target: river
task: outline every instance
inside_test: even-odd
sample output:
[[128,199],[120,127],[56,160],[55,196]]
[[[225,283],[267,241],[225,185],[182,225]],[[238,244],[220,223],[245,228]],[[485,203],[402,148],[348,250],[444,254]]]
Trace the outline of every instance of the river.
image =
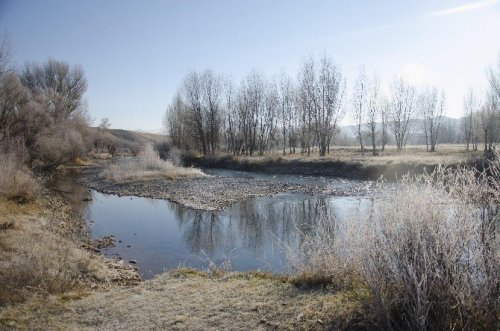
[[[267,197],[261,197],[237,203],[221,211],[201,211],[190,209],[169,201],[144,198],[104,194],[91,190],[91,201],[80,203],[80,198],[73,199],[73,204],[77,203],[87,219],[89,234],[93,239],[111,235],[115,237],[116,246],[102,249],[105,256],[134,262],[143,278],[148,279],[161,272],[178,267],[189,267],[206,269],[211,265],[220,266],[224,265],[232,271],[265,271],[277,273],[291,272],[287,257],[296,251],[304,234],[322,215],[326,215],[340,225],[355,217],[362,217],[368,213],[373,200],[365,196],[340,197],[336,196],[314,196],[291,193],[285,193]],[[364,182],[334,178],[281,175],[277,176],[224,170],[206,170],[211,175],[220,176],[221,180],[228,176],[248,176],[292,183],[316,183],[342,189],[353,184],[362,186]],[[65,192],[85,189],[73,183],[72,188],[60,190]],[[64,187],[67,183],[58,185]]]

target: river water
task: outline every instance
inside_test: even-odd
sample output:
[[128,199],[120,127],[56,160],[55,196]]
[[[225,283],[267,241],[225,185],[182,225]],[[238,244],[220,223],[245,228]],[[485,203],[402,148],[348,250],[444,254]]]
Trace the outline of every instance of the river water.
[[[313,196],[298,194],[280,194],[270,197],[263,197],[241,202],[218,212],[196,211],[168,201],[145,198],[109,195],[91,191],[92,199],[83,206],[91,237],[95,239],[112,234],[116,240],[116,246],[103,249],[105,255],[112,258],[120,258],[127,262],[134,260],[142,277],[147,279],[163,271],[181,266],[207,269],[211,262],[217,266],[230,265],[231,271],[266,271],[278,273],[292,271],[287,263],[287,256],[299,247],[303,235],[322,216],[327,216],[339,224],[367,214],[373,201],[367,197],[360,196],[348,197],[324,196]],[[354,184],[359,185],[364,183],[334,178],[307,177],[284,175],[278,176],[221,170],[207,170],[211,174],[223,177],[228,176],[246,176],[278,180],[293,183],[315,183],[341,188]]]

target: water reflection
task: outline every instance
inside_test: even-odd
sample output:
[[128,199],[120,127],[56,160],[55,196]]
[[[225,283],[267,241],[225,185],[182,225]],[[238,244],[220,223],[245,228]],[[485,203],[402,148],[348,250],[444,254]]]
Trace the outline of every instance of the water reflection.
[[231,269],[235,271],[264,270],[279,272],[286,270],[286,260],[283,247],[297,248],[304,233],[322,216],[327,216],[341,226],[357,213],[365,214],[371,203],[370,199],[357,197],[315,197],[292,194],[285,194],[242,202],[219,212],[195,211],[167,201],[153,200],[144,198],[111,196],[93,192],[93,200],[88,207],[88,216],[93,222],[90,229],[93,237],[114,234],[118,241],[117,246],[106,250],[105,254],[112,256],[120,255],[124,260],[137,260],[142,275],[147,278],[166,269],[182,265],[199,268],[206,268],[210,260],[219,265],[223,259],[230,259]]

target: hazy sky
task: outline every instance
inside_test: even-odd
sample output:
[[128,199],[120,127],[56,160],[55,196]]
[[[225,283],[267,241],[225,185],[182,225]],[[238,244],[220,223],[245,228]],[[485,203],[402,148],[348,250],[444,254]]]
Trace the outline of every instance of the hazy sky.
[[16,1],[0,0],[0,31],[7,31],[14,47],[16,65],[21,66],[27,60],[41,62],[51,57],[84,66],[89,85],[87,95],[90,112],[96,123],[103,117],[109,117],[113,128],[156,130],[161,129],[161,117],[187,71],[211,68],[218,73],[231,74],[237,82],[254,67],[271,76],[283,68],[294,77],[304,57],[313,53],[319,55],[326,51],[341,66],[349,84],[353,82],[360,65],[364,64],[369,71],[377,71],[387,87],[396,75],[403,73],[417,84],[432,84],[445,89],[447,96],[447,115],[454,117],[461,116],[463,95],[472,87],[482,90],[486,85],[485,70],[500,56],[500,0],[460,1],[453,0],[395,1],[354,0],[332,1],[188,1],[126,1],[122,0],[92,1]]

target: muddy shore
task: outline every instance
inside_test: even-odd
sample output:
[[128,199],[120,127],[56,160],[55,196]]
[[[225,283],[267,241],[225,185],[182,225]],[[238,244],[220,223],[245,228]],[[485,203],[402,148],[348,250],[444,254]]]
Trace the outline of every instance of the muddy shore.
[[262,196],[269,196],[281,193],[294,193],[314,195],[355,196],[363,195],[370,191],[373,183],[352,183],[343,189],[330,187],[320,184],[298,184],[269,179],[260,179],[248,177],[233,177],[211,176],[200,178],[169,180],[157,180],[117,183],[107,180],[100,175],[102,167],[92,167],[80,170],[81,176],[78,176],[77,181],[84,186],[102,193],[124,196],[135,196],[158,199],[163,199],[178,203],[182,206],[198,210],[214,211],[223,209],[235,203]]

